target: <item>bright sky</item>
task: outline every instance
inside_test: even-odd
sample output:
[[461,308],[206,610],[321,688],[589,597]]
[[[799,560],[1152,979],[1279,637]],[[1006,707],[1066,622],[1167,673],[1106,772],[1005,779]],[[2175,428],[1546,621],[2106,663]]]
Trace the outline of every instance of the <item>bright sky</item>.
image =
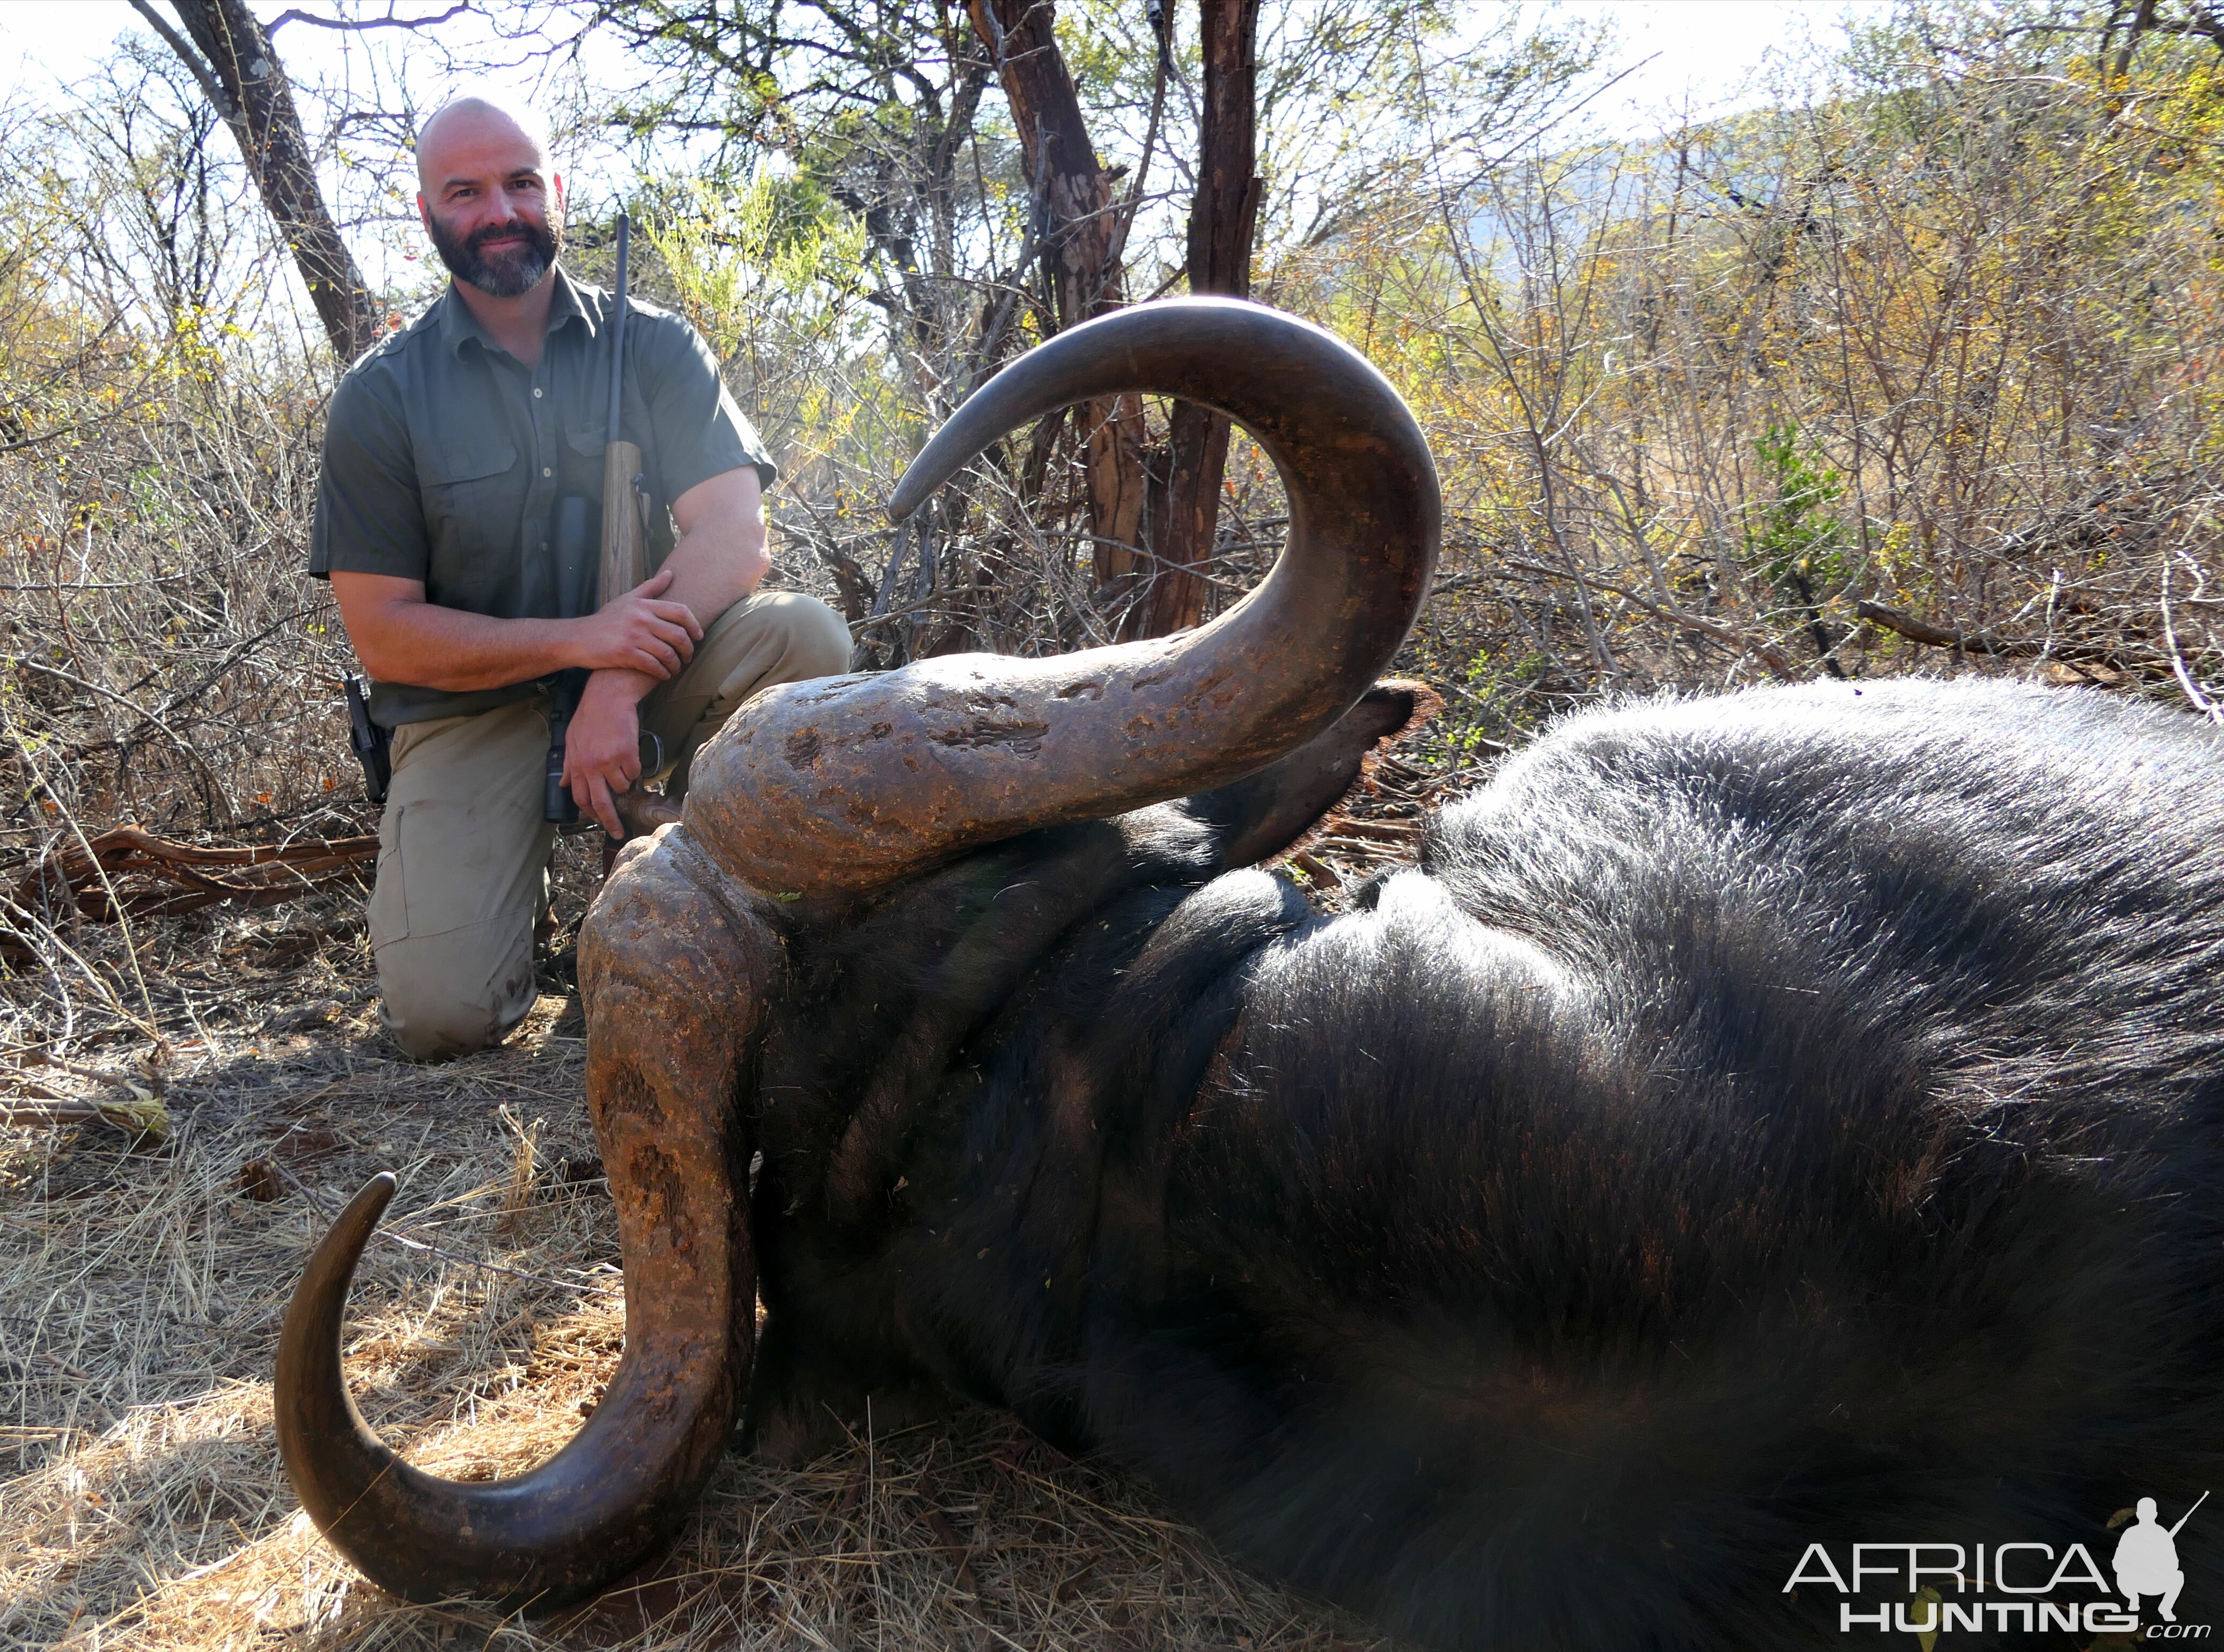
[[[109,50],[118,36],[129,32],[153,33],[126,0],[0,0],[0,95],[12,99],[18,91],[36,97],[83,73]],[[343,35],[294,22],[281,28],[276,41],[285,61],[306,78],[339,73]],[[401,16],[436,14],[447,7],[419,0],[400,0],[395,9]],[[250,0],[256,15],[266,19],[289,9],[289,0]],[[174,24],[174,14],[158,0],[155,8]]]
[[[1779,64],[1797,68],[1840,38],[1842,18],[1882,16],[1891,0],[1557,0],[1563,16],[1610,21],[1619,41],[1614,61],[1625,75],[1564,132],[1642,139],[1672,125],[1769,101],[1762,77]],[[126,33],[152,34],[126,0],[0,0],[0,104],[46,104],[101,60]],[[300,83],[345,88],[354,108],[428,110],[456,80],[456,73],[432,39],[381,30],[368,36],[384,48],[373,56],[346,52],[351,36],[294,21],[279,30],[277,47],[289,71]],[[406,287],[420,271],[423,254],[413,230],[398,228],[386,237],[354,236],[354,251],[375,285]],[[575,199],[591,200],[623,188],[612,155],[597,148],[559,157]],[[520,66],[475,75],[528,98],[541,67],[516,46],[496,47],[494,55]],[[399,224],[412,218],[407,194],[414,186],[403,168],[364,154],[370,173],[397,187],[387,207]],[[489,42],[482,20],[467,16],[427,34],[468,54]],[[628,70],[615,47],[591,39],[580,67],[589,78],[623,78]],[[336,8],[295,0],[250,0],[259,16],[273,18],[293,4],[325,14]],[[391,10],[405,17],[443,12],[448,0],[390,0]],[[1543,15],[1556,0],[1485,0]],[[380,62],[400,62],[407,91],[381,79]],[[376,16],[385,4],[357,9]],[[497,10],[505,0],[480,0]]]
[[1842,42],[1844,20],[1880,21],[1892,9],[1890,0],[1563,0],[1557,9],[1565,16],[1611,20],[1620,38],[1615,63],[1628,72],[1601,105],[1602,124],[1621,136],[1642,136],[1685,119],[1706,117],[1766,101],[1755,78],[1780,61],[1798,67]]
[[[1602,110],[1611,124],[1634,132],[1676,115],[1718,113],[1747,99],[1738,95],[1773,53],[1798,61],[1815,41],[1831,39],[1842,15],[1880,16],[1888,7],[1883,0],[1562,0],[1563,10],[1583,17],[1611,17],[1621,36],[1621,61],[1637,67]],[[0,98],[43,97],[90,66],[125,31],[146,27],[124,0],[0,0]],[[286,60],[306,78],[338,73],[341,35],[296,23],[281,29],[278,41]],[[403,16],[444,9],[431,0],[398,0]],[[435,95],[445,73],[429,65],[420,98]],[[289,0],[254,0],[257,12],[268,17],[285,9]]]

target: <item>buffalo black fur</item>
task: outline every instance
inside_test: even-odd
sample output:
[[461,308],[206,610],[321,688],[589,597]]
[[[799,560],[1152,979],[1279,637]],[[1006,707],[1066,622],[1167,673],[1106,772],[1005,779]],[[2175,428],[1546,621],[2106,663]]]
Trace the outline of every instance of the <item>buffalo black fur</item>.
[[[2223,1476],[2224,735],[2189,717],[2087,692],[1905,680],[1640,703],[1570,717],[1431,823],[1419,865],[1374,885],[1357,911],[1324,917],[1287,881],[1226,861],[1268,852],[1335,800],[1264,785],[1008,842],[902,887],[842,926],[802,930],[759,1082],[755,1226],[768,1315],[749,1422],[768,1449],[809,1450],[825,1418],[964,1394],[1010,1408],[1048,1441],[1129,1465],[1248,1561],[1429,1645],[1604,1649],[1843,1644],[1833,1590],[1784,1588],[1807,1544],[1867,1542],[2082,1542],[2107,1567],[2109,1514],[2152,1494],[2169,1520]],[[2182,1620],[2224,1612],[2224,1514],[2183,1533]]]

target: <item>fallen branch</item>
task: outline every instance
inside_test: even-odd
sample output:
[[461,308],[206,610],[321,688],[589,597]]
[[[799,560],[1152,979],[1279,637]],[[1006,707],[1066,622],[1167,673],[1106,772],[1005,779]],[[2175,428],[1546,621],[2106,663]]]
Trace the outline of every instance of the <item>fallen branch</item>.
[[1330,817],[1324,824],[1324,835],[1354,837],[1402,848],[1418,843],[1425,831],[1421,822],[1379,819],[1361,819],[1341,814]]
[[1966,632],[1939,627],[1886,604],[1865,600],[1854,603],[1857,617],[1918,643],[1998,658],[2049,658],[2071,665],[2086,664],[2101,665],[2120,672],[2129,670],[2119,656],[2088,645],[2023,638],[2003,638],[1987,632]]
[[[374,834],[340,839],[306,839],[282,845],[221,848],[197,847],[157,837],[130,825],[101,834],[85,842],[69,841],[40,858],[7,899],[25,914],[66,905],[93,921],[115,922],[119,901],[123,917],[158,916],[186,911],[228,900],[254,908],[280,904],[345,880],[376,855],[378,840]],[[127,891],[118,880],[134,880]]]
[[63,1097],[42,1086],[19,1080],[27,1090],[36,1090],[40,1094],[26,1099],[0,1099],[0,1125],[26,1126],[98,1120],[135,1138],[155,1142],[167,1141],[172,1133],[171,1118],[161,1100],[144,1087],[122,1080],[130,1094],[97,1100]]

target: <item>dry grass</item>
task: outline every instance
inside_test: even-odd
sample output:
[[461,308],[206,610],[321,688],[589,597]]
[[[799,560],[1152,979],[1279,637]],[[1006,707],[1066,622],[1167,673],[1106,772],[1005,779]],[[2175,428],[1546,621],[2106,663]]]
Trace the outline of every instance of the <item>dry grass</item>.
[[[565,1441],[616,1365],[623,1301],[614,1228],[581,1099],[584,1050],[577,1002],[558,974],[521,1033],[503,1049],[433,1069],[399,1062],[378,1030],[361,925],[348,900],[325,896],[273,914],[199,914],[140,926],[136,941],[171,1035],[161,1058],[126,1018],[81,1017],[67,1065],[27,1065],[22,1043],[0,1056],[0,1098],[98,1096],[104,1072],[160,1088],[174,1129],[167,1144],[137,1144],[103,1122],[0,1128],[0,1646],[231,1648],[262,1645],[921,1648],[1323,1648],[1371,1640],[1362,1628],[1239,1573],[1129,1480],[1037,1446],[1008,1417],[979,1411],[892,1438],[866,1440],[799,1472],[730,1457],[669,1559],[583,1611],[559,1620],[504,1618],[477,1605],[411,1607],[363,1583],[300,1516],[275,1458],[269,1384],[282,1305],[329,1213],[376,1168],[401,1172],[398,1208],[366,1258],[352,1301],[348,1366],[357,1400],[380,1432],[424,1466],[453,1474],[516,1472]],[[97,972],[125,981],[120,936],[90,925],[74,938]],[[585,851],[567,845],[568,914],[577,915]]]

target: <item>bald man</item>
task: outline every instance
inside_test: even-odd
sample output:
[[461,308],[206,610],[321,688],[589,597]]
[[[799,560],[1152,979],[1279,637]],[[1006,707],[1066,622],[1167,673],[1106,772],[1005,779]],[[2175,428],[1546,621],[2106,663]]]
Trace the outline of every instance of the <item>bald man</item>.
[[420,1057],[471,1051],[505,1037],[535,999],[532,949],[554,829],[542,819],[549,693],[557,673],[576,666],[591,672],[568,732],[565,779],[583,811],[618,832],[612,797],[641,780],[638,731],[651,728],[671,756],[667,797],[683,794],[692,756],[742,702],[762,687],[847,670],[847,627],[825,606],[799,594],[756,592],[769,564],[761,493],[778,474],[773,458],[720,381],[714,356],[686,322],[648,304],[631,305],[626,324],[622,433],[641,447],[651,505],[651,578],[589,618],[561,619],[551,531],[559,500],[582,498],[598,523],[608,407],[612,295],[572,281],[561,267],[563,186],[536,117],[492,98],[466,97],[447,104],[420,131],[420,216],[453,282],[417,322],[368,352],[343,379],[331,403],[310,568],[330,583],[371,688],[371,716],[392,731],[392,771],[369,921],[388,1028],[405,1051]]

